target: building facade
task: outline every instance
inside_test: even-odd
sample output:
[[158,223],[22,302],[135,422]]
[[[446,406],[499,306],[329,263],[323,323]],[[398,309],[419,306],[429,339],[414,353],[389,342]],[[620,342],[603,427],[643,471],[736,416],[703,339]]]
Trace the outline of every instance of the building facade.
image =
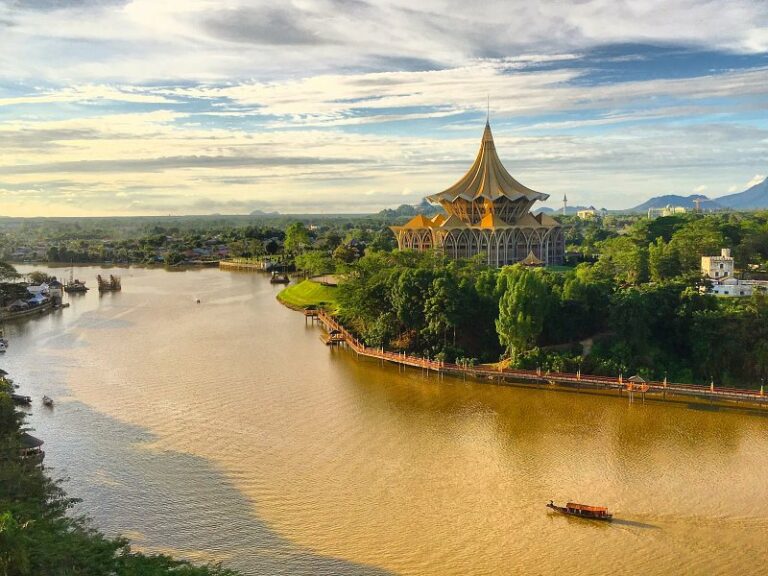
[[535,216],[529,211],[535,202],[545,200],[550,196],[525,187],[514,179],[503,166],[496,152],[490,126],[487,122],[477,157],[468,172],[455,184],[442,192],[426,197],[430,202],[439,204],[446,211],[431,218],[419,214],[402,226],[391,226],[401,250],[411,249],[420,251],[437,250],[454,259],[473,257],[482,253],[490,266],[502,266],[523,261],[530,254],[545,265],[562,264],[564,259],[564,235],[562,227],[555,219],[543,213]]
[[720,256],[703,256],[701,259],[701,269],[702,275],[715,280],[721,279],[727,277],[732,277],[734,274],[734,259],[731,255],[731,250],[728,248],[722,248]]

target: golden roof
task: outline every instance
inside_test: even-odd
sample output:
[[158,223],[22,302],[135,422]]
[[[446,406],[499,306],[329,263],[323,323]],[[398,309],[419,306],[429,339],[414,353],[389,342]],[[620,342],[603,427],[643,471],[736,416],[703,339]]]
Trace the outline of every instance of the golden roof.
[[418,214],[402,226],[396,228],[408,228],[412,229],[429,228],[433,228],[437,226],[437,225],[422,214]]
[[531,201],[548,199],[549,195],[535,191],[526,187],[513,178],[503,166],[496,152],[495,146],[489,123],[486,123],[481,145],[475,161],[467,173],[455,184],[442,192],[426,197],[431,202],[447,201],[452,202],[459,198],[472,201],[478,198],[483,198],[493,201],[501,197],[506,197],[513,201],[523,197]]
[[460,219],[459,217],[454,214],[452,214],[439,226],[444,229],[466,228],[467,224]]
[[488,213],[483,216],[480,222],[479,227],[492,229],[507,228],[512,227],[507,223],[500,217],[493,213]]
[[446,217],[442,214],[438,213],[430,219],[433,223],[439,226],[443,224],[444,221],[445,223]]
[[529,212],[524,214],[515,221],[515,226],[525,227],[538,228],[542,227],[542,223],[538,220]]

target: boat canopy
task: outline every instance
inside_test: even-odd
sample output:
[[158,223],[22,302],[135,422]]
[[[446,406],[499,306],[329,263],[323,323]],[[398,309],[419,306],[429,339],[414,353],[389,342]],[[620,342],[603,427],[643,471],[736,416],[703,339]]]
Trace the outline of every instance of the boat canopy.
[[607,513],[608,509],[604,507],[600,507],[592,506],[569,502],[566,504],[566,508],[592,512],[601,513]]

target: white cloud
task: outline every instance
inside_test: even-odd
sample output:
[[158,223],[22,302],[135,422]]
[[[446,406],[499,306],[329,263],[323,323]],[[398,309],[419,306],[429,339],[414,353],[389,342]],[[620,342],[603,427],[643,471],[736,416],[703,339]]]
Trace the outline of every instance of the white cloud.
[[745,185],[744,189],[746,189],[761,183],[766,179],[766,175],[762,174],[757,174]]

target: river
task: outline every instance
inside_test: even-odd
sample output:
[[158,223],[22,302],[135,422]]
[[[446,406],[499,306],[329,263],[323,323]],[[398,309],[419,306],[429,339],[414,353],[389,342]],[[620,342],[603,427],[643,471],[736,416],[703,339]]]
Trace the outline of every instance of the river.
[[[198,561],[219,560],[248,574],[421,574],[630,574],[663,575],[764,574],[768,556],[768,418],[760,413],[656,402],[644,404],[606,396],[508,387],[432,376],[356,358],[347,350],[326,348],[319,339],[321,331],[275,301],[276,288],[262,274],[222,272],[214,269],[175,272],[136,268],[111,270],[122,276],[123,292],[99,295],[95,289],[97,269],[84,267],[76,271],[94,290],[67,298],[71,306],[43,317],[6,325],[10,346],[0,363],[35,401],[28,422],[45,441],[46,461],[71,495],[84,499],[78,508],[109,534],[124,533],[142,550],[171,553]],[[606,524],[554,515],[543,506],[551,499],[609,505],[618,520]],[[57,400],[52,411],[39,405],[43,393]]]

